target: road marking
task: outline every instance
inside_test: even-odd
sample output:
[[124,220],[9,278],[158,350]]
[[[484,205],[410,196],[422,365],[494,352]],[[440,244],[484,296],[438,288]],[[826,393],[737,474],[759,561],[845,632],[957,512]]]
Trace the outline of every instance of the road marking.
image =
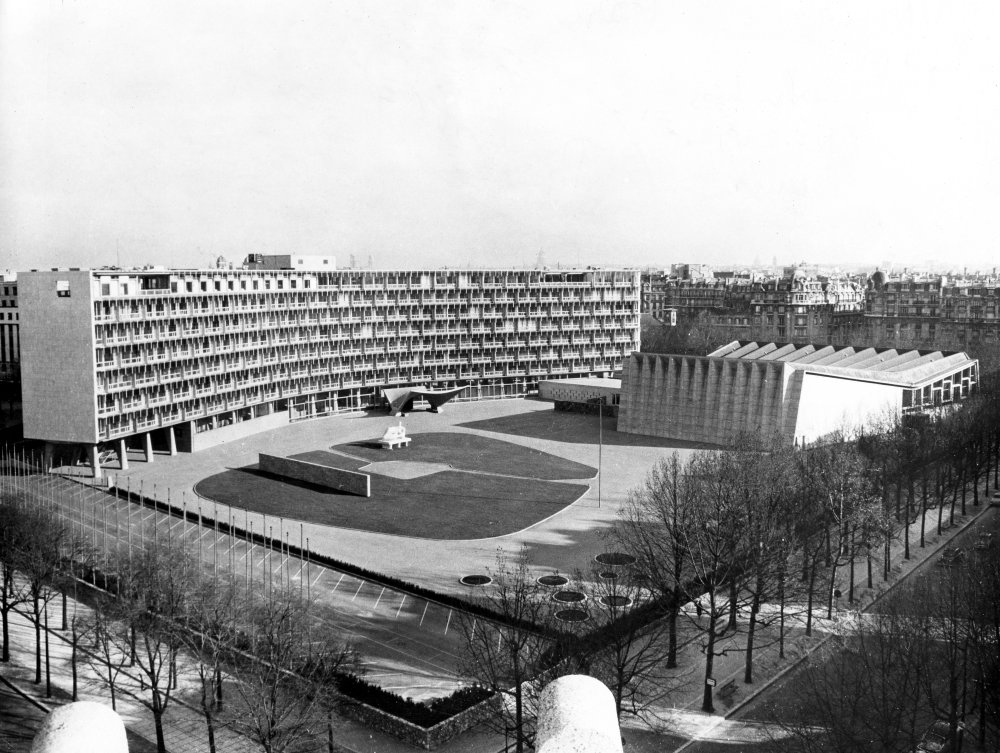
[[398,619],[401,610],[403,605],[404,604],[406,599],[406,595],[404,594],[402,599],[397,610],[395,617],[395,619]]
[[423,621],[429,606],[430,601],[426,602],[425,603],[425,609],[424,609],[419,623],[417,627],[422,626]]
[[448,620],[447,618],[446,626],[444,631],[444,635],[447,635],[453,610],[449,608]]
[[372,609],[374,611],[378,606],[383,595],[385,591],[384,585]]
[[[336,584],[332,590],[331,593],[335,592],[339,586],[341,582],[346,575],[342,573]],[[321,570],[320,575],[316,579],[313,584],[313,586],[317,584],[320,578],[327,571]]]
[[361,580],[359,584],[359,586],[354,596],[351,600],[353,602],[357,596],[364,585],[365,581]]

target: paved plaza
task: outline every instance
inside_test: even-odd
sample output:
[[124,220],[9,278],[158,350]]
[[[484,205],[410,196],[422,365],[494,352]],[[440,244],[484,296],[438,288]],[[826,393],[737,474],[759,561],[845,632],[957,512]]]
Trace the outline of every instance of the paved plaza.
[[[526,546],[533,566],[539,573],[588,569],[594,556],[609,548],[604,537],[629,490],[639,485],[656,459],[676,449],[684,454],[694,447],[657,438],[617,433],[615,418],[605,415],[600,432],[596,415],[556,412],[550,403],[522,399],[449,404],[447,412],[439,414],[419,411],[407,415],[403,422],[418,447],[421,433],[451,431],[499,439],[600,469],[599,478],[585,480],[590,489],[577,501],[522,531],[497,537],[445,541],[324,526],[268,516],[266,525],[294,542],[307,537],[312,551],[443,592],[462,595],[469,592],[458,580],[464,575],[484,572],[494,565],[498,547],[513,552]],[[144,463],[139,455],[132,456],[128,472],[107,471],[121,485],[162,500],[185,501],[190,510],[199,504],[226,519],[230,512],[226,507],[197,497],[194,488],[200,480],[226,470],[256,464],[258,452],[288,456],[379,437],[400,419],[375,411],[300,422],[192,454],[156,455],[153,463]],[[254,530],[264,530],[263,516],[237,508],[233,517],[254,523]],[[386,451],[386,460],[399,460],[402,456]]]

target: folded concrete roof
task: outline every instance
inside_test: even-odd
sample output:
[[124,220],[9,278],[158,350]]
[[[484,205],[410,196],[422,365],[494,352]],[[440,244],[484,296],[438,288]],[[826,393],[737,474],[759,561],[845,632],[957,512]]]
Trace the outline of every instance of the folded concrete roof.
[[771,361],[785,363],[792,368],[828,375],[912,387],[917,387],[973,365],[977,362],[963,352],[953,352],[908,350],[904,351],[892,348],[856,348],[849,346],[818,346],[810,344],[801,345],[766,342],[733,341],[708,354],[709,358]]

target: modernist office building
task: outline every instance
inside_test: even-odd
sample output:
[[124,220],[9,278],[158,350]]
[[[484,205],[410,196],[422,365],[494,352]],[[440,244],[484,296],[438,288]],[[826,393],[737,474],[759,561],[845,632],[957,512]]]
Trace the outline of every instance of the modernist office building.
[[407,271],[268,269],[241,270],[53,270],[22,273],[19,278],[24,437],[45,441],[50,449],[85,448],[98,475],[102,450],[114,449],[124,465],[128,446],[141,446],[152,461],[154,448],[187,452],[298,419],[383,403],[382,388],[415,385],[440,388],[467,386],[465,398],[517,396],[534,391],[540,378],[551,376],[610,377],[639,345],[639,273],[622,270],[445,270]]
[[740,431],[758,431],[783,438],[789,445],[815,442],[839,430],[851,431],[879,420],[908,413],[927,411],[967,396],[978,382],[978,362],[964,353],[747,342],[735,341],[703,357],[634,352],[627,360],[622,378],[618,431],[722,445],[728,444]]

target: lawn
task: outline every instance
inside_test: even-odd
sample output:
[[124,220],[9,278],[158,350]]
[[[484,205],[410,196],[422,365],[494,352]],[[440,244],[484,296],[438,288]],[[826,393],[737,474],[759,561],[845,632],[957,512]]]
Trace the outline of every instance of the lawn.
[[[344,451],[376,461],[395,460],[464,464],[464,469],[439,472],[412,479],[402,479],[371,473],[371,498],[342,494],[314,487],[288,482],[259,473],[256,465],[226,471],[202,480],[194,488],[199,495],[251,511],[324,525],[432,539],[458,539],[485,538],[513,533],[551,516],[583,495],[589,486],[551,480],[569,474],[594,475],[589,467],[505,442],[456,433],[417,435],[409,450],[374,450],[361,443],[343,446]],[[302,460],[355,471],[369,463],[326,451],[314,451],[293,456]],[[526,477],[528,473],[544,473],[543,477]],[[518,477],[488,473],[519,473]],[[433,443],[423,441],[428,437],[436,437]]]
[[596,468],[517,444],[472,434],[453,432],[433,432],[413,435],[410,446],[387,451],[379,447],[375,440],[335,445],[334,450],[375,462],[393,460],[445,463],[450,465],[456,470],[473,471],[525,477],[542,480],[562,480],[592,478],[596,476]]

